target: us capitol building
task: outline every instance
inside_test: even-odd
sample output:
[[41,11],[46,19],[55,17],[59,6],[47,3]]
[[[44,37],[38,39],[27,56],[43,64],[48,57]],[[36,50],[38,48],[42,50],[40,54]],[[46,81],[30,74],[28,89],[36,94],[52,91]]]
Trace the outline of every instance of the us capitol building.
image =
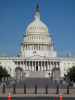
[[23,40],[21,44],[20,54],[19,56],[11,57],[7,57],[1,56],[0,59],[0,66],[4,67],[12,77],[14,77],[18,79],[31,78],[49,78],[49,77],[54,79],[63,78],[65,73],[67,73],[67,70],[71,67],[75,65],[75,58],[73,57],[64,57],[58,56],[56,50],[54,49],[54,45],[53,40],[51,34],[52,33],[49,33],[47,25],[42,21],[40,14],[39,5],[37,5],[36,8],[35,12],[34,19],[27,27],[26,32],[25,32]]

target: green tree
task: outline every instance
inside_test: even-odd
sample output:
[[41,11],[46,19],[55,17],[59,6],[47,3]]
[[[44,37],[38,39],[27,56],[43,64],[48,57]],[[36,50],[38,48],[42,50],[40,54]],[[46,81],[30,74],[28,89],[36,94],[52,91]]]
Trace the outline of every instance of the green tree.
[[75,82],[75,66],[74,66],[70,68],[69,69],[66,75],[65,74],[65,79]]
[[1,81],[3,77],[9,77],[11,75],[9,75],[7,70],[1,66],[0,67],[0,79]]

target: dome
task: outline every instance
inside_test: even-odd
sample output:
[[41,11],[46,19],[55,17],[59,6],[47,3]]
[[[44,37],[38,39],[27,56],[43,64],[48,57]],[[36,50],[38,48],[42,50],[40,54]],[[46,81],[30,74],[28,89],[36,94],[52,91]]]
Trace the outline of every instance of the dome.
[[28,25],[27,29],[27,33],[31,34],[40,33],[48,33],[48,29],[46,25],[39,19],[36,19]]
[[44,35],[44,32],[46,36],[48,33],[48,29],[46,25],[41,21],[40,17],[40,13],[38,9],[40,8],[36,8],[36,12],[34,17],[35,17],[33,21],[29,24],[26,30],[26,33],[29,34],[36,34],[40,33],[38,34],[43,33]]

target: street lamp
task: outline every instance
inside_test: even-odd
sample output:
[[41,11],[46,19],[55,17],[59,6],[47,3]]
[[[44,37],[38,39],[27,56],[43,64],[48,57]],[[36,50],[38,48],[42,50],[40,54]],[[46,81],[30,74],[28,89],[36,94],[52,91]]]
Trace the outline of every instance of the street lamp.
[[57,85],[56,83],[57,86],[56,87],[56,94],[59,94],[59,85],[60,81],[58,80],[56,80]]

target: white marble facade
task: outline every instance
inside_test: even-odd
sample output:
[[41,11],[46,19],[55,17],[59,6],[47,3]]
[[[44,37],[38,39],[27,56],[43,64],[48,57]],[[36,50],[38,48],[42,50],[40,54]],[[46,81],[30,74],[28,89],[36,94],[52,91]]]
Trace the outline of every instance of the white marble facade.
[[13,77],[15,77],[22,78],[22,79],[26,77],[46,77],[44,78],[49,77],[51,77],[56,76],[54,68],[55,69],[57,69],[59,71],[57,77],[61,77],[62,78],[69,68],[75,65],[75,58],[71,57],[58,57],[57,53],[54,48],[54,45],[53,40],[51,34],[52,33],[49,33],[47,25],[45,24],[44,23],[41,19],[41,17],[39,9],[39,5],[37,5],[34,17],[34,19],[27,27],[26,31],[24,35],[23,42],[22,40],[20,54],[18,57],[0,57],[0,66],[1,66],[7,69],[9,73]]

